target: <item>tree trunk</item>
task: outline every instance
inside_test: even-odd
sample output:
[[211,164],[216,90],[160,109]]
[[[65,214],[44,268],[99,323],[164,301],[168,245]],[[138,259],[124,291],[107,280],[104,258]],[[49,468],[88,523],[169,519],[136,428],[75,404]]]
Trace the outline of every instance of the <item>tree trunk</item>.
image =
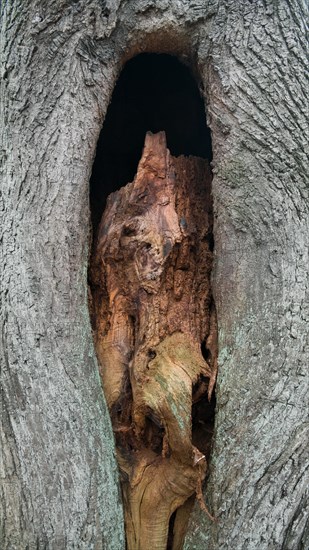
[[1,291],[2,337],[1,357],[2,361],[2,469],[0,547],[4,549],[49,548],[124,549],[123,516],[111,425],[102,392],[92,340],[87,301],[87,270],[89,233],[88,184],[96,142],[102,121],[102,106],[107,90],[97,100],[79,52],[83,24],[90,30],[92,6],[83,8],[57,1],[45,8],[36,2],[8,2],[3,8],[2,21],[4,58],[2,103],[5,128],[2,144],[3,163]]
[[213,522],[195,506],[184,545],[185,549],[305,549],[308,545],[308,456],[306,452],[306,397],[308,393],[306,330],[308,307],[308,188],[305,178],[306,107],[305,102],[305,4],[300,0],[271,2],[144,0],[133,2],[89,0],[48,2],[8,0],[1,8],[3,64],[1,90],[2,124],[1,272],[1,379],[2,437],[0,547],[6,549],[124,548],[123,516],[111,425],[101,387],[88,313],[87,272],[90,233],[88,187],[97,140],[118,73],[127,59],[145,50],[174,54],[191,66],[204,92],[213,145],[213,183],[215,255],[212,283],[218,322],[218,367],[216,420],[210,469],[205,488],[205,502],[218,521]]

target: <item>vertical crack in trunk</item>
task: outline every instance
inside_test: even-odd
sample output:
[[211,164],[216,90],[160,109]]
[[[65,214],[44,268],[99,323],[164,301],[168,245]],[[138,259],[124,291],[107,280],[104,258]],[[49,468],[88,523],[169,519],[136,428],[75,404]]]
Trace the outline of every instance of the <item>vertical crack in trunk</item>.
[[109,196],[100,225],[91,267],[92,303],[91,309],[96,348],[106,397],[116,438],[117,457],[121,475],[128,550],[157,549],[181,549],[187,521],[195,495],[205,477],[212,430],[214,408],[212,395],[217,369],[217,324],[210,283],[212,263],[212,227],[211,172],[207,161],[197,157],[172,157],[167,149],[164,131],[157,134],[147,133],[143,152],[134,181]]

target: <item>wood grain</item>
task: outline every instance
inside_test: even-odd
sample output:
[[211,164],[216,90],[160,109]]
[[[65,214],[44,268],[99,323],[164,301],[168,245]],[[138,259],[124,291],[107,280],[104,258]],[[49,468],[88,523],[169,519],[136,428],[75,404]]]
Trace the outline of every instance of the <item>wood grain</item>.
[[[211,175],[208,161],[194,157],[173,158],[166,147],[165,132],[155,134],[147,133],[143,152],[134,181],[110,196],[101,221],[92,269],[93,299],[93,318],[96,346],[106,398],[110,410],[117,443],[118,462],[122,472],[128,548],[132,550],[154,547],[158,550],[166,548],[170,515],[195,492],[206,471],[206,456],[192,444],[192,389],[194,384],[196,401],[207,392],[210,399],[215,380],[217,365],[217,344],[215,315],[210,287],[212,226]],[[208,352],[208,362],[202,357],[201,346],[203,341]]]

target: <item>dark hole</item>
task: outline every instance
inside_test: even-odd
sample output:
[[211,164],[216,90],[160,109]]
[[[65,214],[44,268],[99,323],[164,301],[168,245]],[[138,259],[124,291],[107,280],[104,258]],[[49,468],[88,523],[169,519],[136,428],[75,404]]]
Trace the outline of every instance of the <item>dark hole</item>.
[[207,392],[203,394],[199,400],[192,405],[192,439],[193,445],[197,447],[206,457],[207,461],[210,455],[212,438],[214,426],[215,415],[216,399],[214,390],[210,402],[208,399]]
[[193,155],[211,159],[211,141],[210,132],[206,125],[204,105],[196,81],[188,68],[175,57],[167,54],[152,54],[148,53],[139,55],[127,62],[120,75],[115,87],[98,143],[91,180],[91,193],[90,198],[94,235],[103,212],[107,196],[134,178],[141,155],[146,132],[151,131],[155,133],[163,129],[166,133],[168,146],[173,156],[186,155]]
[[125,236],[135,236],[136,234],[136,229],[132,227],[127,226],[123,228],[122,235]]
[[203,357],[207,362],[210,358],[210,352],[208,348],[207,350],[205,339],[201,344],[201,352]]
[[169,523],[168,537],[167,546],[167,550],[171,550],[172,548],[173,542],[173,538],[174,534],[173,531],[175,522],[176,514],[177,510],[171,515]]
[[164,428],[161,424],[159,419],[154,416],[150,410],[145,419],[145,427],[143,441],[146,447],[151,450],[155,453],[160,456],[162,455],[164,432],[165,434]]
[[[108,195],[134,179],[142,152],[146,132],[164,130],[167,138],[167,144],[173,156],[192,155],[212,160],[210,131],[207,127],[204,104],[199,92],[197,83],[190,70],[175,57],[167,54],[141,54],[130,60],[123,69],[116,84],[99,139],[90,184],[90,199],[93,233],[95,238]],[[209,402],[207,396],[208,380],[201,378],[193,390],[196,399],[192,407],[192,443],[209,458],[210,445],[214,422],[215,396]],[[137,448],[131,414],[132,400],[132,389],[128,375],[119,401],[111,412],[115,432],[116,444],[129,463]],[[145,420],[144,445],[153,452],[161,456],[165,449],[164,429],[160,420],[149,409]],[[167,549],[172,549],[176,512],[170,517]],[[128,222],[121,237],[133,237],[136,231],[135,227]],[[209,359],[209,353],[204,342],[201,347],[204,359]],[[213,235],[206,235],[211,251],[213,248]],[[148,355],[150,360],[154,359],[156,351],[149,349]],[[133,329],[137,322],[133,314],[130,318]],[[139,309],[140,305],[137,300],[135,308]],[[145,210],[142,203],[141,213]],[[146,197],[140,196],[141,201]],[[152,246],[146,242],[145,246]]]
[[214,233],[210,232],[202,239],[207,242],[209,246],[209,249],[212,253],[214,249],[214,239],[213,234]]
[[151,349],[149,349],[148,352],[148,356],[150,360],[154,359],[156,357],[156,353],[155,350]]

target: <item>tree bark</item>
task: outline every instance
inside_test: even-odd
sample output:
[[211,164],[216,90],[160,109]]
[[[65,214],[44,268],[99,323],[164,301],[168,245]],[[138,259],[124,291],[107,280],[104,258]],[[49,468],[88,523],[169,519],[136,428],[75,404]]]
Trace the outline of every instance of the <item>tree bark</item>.
[[308,184],[305,164],[306,118],[305,95],[304,4],[296,1],[272,3],[223,3],[212,30],[212,61],[207,63],[208,50],[202,44],[199,54],[200,64],[205,67],[203,81],[207,82],[214,154],[213,173],[215,260],[213,288],[218,317],[219,345],[216,423],[210,478],[207,483],[206,501],[219,521],[212,524],[196,507],[185,547],[189,549],[304,549],[309,545],[308,518],[308,424],[307,420],[308,364],[308,345],[306,325],[308,318]]
[[87,301],[87,270],[89,233],[88,184],[95,147],[102,121],[102,101],[108,94],[108,89],[97,99],[78,51],[83,34],[82,27],[91,28],[93,5],[84,6],[63,2],[53,2],[46,6],[33,2],[7,2],[2,7],[3,54],[2,107],[3,135],[1,147],[3,161],[1,224],[1,324],[2,328],[1,365],[1,420],[1,512],[0,547],[5,550],[33,548],[63,549],[70,548],[105,548],[118,550],[124,547],[123,516],[111,425],[102,392],[92,340]]
[[124,548],[122,508],[119,495],[112,430],[100,384],[87,306],[87,273],[89,232],[88,185],[96,144],[118,72],[125,61],[141,51],[169,52],[190,64],[203,88],[213,144],[215,265],[212,278],[218,321],[219,366],[214,444],[204,499],[218,521],[212,522],[195,507],[185,542],[185,549],[305,549],[308,545],[308,471],[306,407],[308,393],[306,323],[308,316],[308,187],[306,179],[305,30],[305,4],[300,0],[265,2],[214,0],[189,2],[150,0],[132,2],[64,1],[43,2],[10,0],[1,7],[2,48],[3,52],[1,92],[2,121],[1,274],[1,357],[2,411],[1,518],[0,545],[5,549]]

